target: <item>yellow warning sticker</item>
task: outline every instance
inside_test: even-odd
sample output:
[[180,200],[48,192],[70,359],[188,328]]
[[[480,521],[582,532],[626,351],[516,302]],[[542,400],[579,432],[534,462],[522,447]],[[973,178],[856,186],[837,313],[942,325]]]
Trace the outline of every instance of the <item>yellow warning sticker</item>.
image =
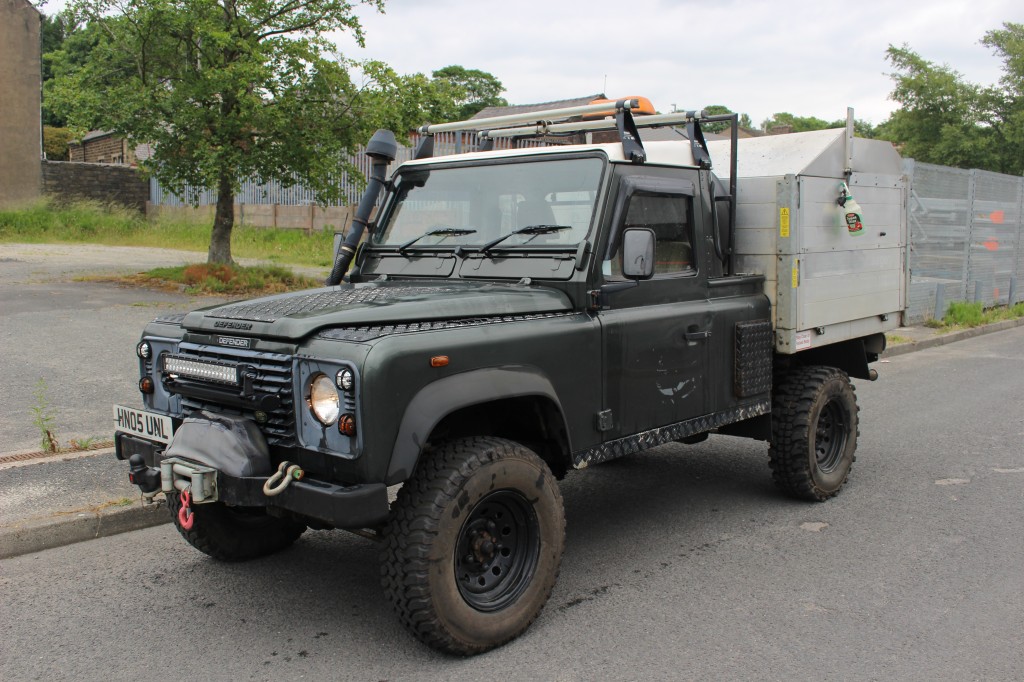
[[783,207],[779,209],[780,238],[790,238],[790,209],[787,207]]
[[792,270],[792,288],[797,288],[799,283],[799,260],[795,260]]

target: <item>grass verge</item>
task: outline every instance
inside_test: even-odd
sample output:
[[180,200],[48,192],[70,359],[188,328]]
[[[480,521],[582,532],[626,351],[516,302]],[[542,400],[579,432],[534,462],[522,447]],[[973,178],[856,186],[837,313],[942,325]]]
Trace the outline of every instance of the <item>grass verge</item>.
[[193,295],[252,296],[279,293],[321,286],[322,281],[294,273],[290,269],[279,266],[259,266],[247,267],[216,264],[195,264],[182,266],[158,268],[138,274],[110,278],[106,280],[127,284],[180,291]]
[[[206,252],[209,246],[212,223],[208,220],[188,220],[163,217],[150,221],[138,212],[124,207],[88,201],[60,203],[45,200],[22,208],[0,210],[0,243],[90,243],[108,245],[164,248]],[[232,232],[232,255],[237,258],[255,258],[288,264],[326,267],[331,265],[333,231],[327,230],[310,233],[300,230],[259,228],[236,225]]]
[[949,305],[946,315],[940,320],[931,319],[924,322],[925,326],[938,330],[940,333],[976,327],[1001,321],[1024,317],[1024,301],[1013,306],[999,306],[985,309],[982,303],[954,302]]

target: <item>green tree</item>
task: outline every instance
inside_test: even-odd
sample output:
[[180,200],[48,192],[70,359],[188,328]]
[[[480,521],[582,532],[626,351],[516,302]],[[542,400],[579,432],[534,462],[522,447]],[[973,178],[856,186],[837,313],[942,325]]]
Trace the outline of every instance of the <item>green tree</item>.
[[[729,108],[723,105],[717,105],[704,106],[704,111],[709,115],[724,115],[736,113]],[[703,126],[703,131],[711,133],[723,133],[727,132],[729,128],[729,124],[724,122],[717,122],[709,124]],[[752,127],[752,122],[748,114],[739,114],[738,126],[748,128]]]
[[509,102],[500,95],[504,92],[504,86],[494,75],[480,70],[468,69],[458,65],[451,65],[432,72],[432,80],[442,86],[447,86],[446,91],[454,95],[454,103],[459,107],[453,119],[468,119],[483,109],[490,106],[507,106]]
[[1005,68],[998,86],[986,89],[983,95],[983,120],[991,129],[994,140],[993,149],[996,155],[994,168],[1000,172],[1024,176],[1024,24],[1007,22],[1002,29],[989,31],[982,40],[983,44],[992,49],[1002,60]]
[[55,127],[48,125],[43,125],[43,146],[47,159],[52,160],[59,160],[63,161],[68,160],[69,152],[69,143],[77,137],[71,129],[63,127]]
[[[348,75],[353,62],[331,55],[334,47],[322,34],[331,31],[348,31],[362,44],[363,32],[351,2],[338,0],[78,0],[70,6],[70,16],[88,22],[87,29],[97,31],[97,42],[82,65],[76,64],[66,48],[53,54],[54,81],[50,90],[53,107],[78,128],[111,130],[133,143],[154,143],[154,157],[146,166],[165,186],[181,194],[186,184],[216,191],[217,204],[208,257],[209,263],[231,263],[230,237],[234,222],[233,203],[241,178],[276,179],[287,185],[302,182],[313,189],[321,202],[339,199],[340,189],[333,179],[339,170],[358,172],[344,162],[345,154],[366,138],[378,114],[362,115],[360,89]],[[360,64],[364,77],[371,82],[386,71],[379,63]],[[361,0],[361,4],[383,11],[383,0]]]
[[[804,132],[840,128],[844,128],[846,124],[846,119],[840,119],[829,121],[815,117],[804,117],[785,112],[779,112],[764,120],[761,125],[762,130],[769,132],[777,126],[788,126],[792,128],[791,132]],[[877,134],[876,129],[869,122],[859,119],[854,119],[854,126],[855,135],[866,138],[874,138]]]
[[1003,75],[997,85],[983,86],[969,82],[951,67],[930,62],[906,46],[887,48],[887,58],[896,70],[891,75],[895,86],[889,97],[901,106],[879,128],[881,136],[900,145],[902,154],[926,162],[969,168],[977,168],[1018,175],[1024,174],[1024,24],[1007,22],[1002,29],[988,31],[981,42],[992,49],[1003,61]]
[[496,77],[483,71],[467,69],[461,66],[450,66],[434,72],[429,77],[422,73],[399,75],[388,69],[378,76],[379,87],[366,95],[366,100],[375,102],[371,108],[379,125],[399,133],[411,131],[425,123],[441,123],[469,118],[486,106],[506,106],[506,100],[498,96],[503,87]]
[[[61,49],[68,37],[75,34],[76,26],[68,24],[68,17],[62,14],[53,16],[42,15],[40,46],[42,58],[42,80],[45,91],[53,77],[52,65],[48,55]],[[66,123],[63,117],[59,116],[52,111],[45,96],[42,103],[42,117],[44,126],[63,127]]]
[[399,133],[406,133],[425,123],[447,122],[459,119],[461,91],[446,81],[433,79],[421,73],[401,75],[388,70],[378,79],[382,86],[367,94],[366,99],[374,103],[372,107],[379,125]]
[[889,98],[901,105],[882,126],[882,133],[885,138],[900,144],[904,155],[923,161],[963,167],[979,166],[982,160],[977,138],[981,95],[980,87],[965,81],[960,73],[945,65],[937,65],[928,61],[905,46],[898,48],[889,46],[886,57],[896,70],[891,76],[896,84]]

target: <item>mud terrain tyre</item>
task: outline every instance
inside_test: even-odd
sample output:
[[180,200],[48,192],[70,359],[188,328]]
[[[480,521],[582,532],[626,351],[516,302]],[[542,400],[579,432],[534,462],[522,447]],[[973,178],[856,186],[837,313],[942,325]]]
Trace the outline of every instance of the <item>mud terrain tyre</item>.
[[168,506],[173,516],[175,527],[188,543],[200,551],[216,559],[228,562],[243,561],[275,553],[292,545],[306,529],[305,525],[291,520],[275,518],[258,508],[233,508],[218,502],[192,505],[194,522],[190,530],[183,529],[177,517],[181,504],[179,494],[167,494]]
[[556,481],[547,464],[527,448],[502,438],[478,437],[447,442],[422,457],[412,478],[403,485],[392,508],[380,557],[382,586],[405,627],[422,642],[439,651],[459,655],[472,655],[497,647],[521,634],[533,622],[548,599],[559,572],[565,537],[563,503]]
[[859,431],[858,410],[854,389],[846,373],[833,367],[813,366],[796,369],[784,376],[775,391],[772,415],[772,440],[768,451],[774,482],[789,496],[814,501],[823,501],[837,494],[845,483],[854,462]]

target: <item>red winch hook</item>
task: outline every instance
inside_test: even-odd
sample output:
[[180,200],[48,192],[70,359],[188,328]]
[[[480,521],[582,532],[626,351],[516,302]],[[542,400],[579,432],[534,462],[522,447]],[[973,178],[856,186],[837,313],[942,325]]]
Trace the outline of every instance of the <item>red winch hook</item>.
[[190,489],[186,488],[180,495],[181,505],[178,512],[178,521],[182,529],[187,531],[192,529],[194,522],[194,514],[191,505],[191,496]]

